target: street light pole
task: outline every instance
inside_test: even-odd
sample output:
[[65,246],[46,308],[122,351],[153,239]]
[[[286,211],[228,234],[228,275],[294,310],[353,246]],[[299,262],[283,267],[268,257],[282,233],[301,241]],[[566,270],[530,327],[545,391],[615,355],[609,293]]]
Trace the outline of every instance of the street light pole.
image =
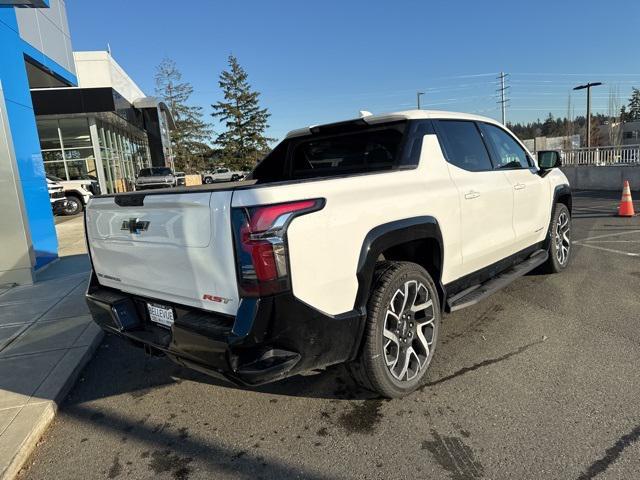
[[578,90],[587,89],[587,110],[586,140],[587,148],[591,148],[591,87],[599,86],[602,85],[602,82],[591,82],[584,85],[577,86],[572,90]]
[[421,103],[420,99],[423,94],[424,96],[424,92],[417,92],[417,109],[420,110],[421,108]]

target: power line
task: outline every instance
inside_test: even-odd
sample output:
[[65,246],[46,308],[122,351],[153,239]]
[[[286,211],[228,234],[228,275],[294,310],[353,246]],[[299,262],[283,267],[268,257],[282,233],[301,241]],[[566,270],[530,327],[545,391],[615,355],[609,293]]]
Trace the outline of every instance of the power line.
[[499,89],[496,91],[500,94],[500,99],[496,102],[501,105],[502,123],[506,125],[506,106],[509,100],[506,96],[506,92],[509,86],[505,85],[505,81],[509,74],[505,74],[504,72],[500,72],[499,76],[497,78],[499,82]]

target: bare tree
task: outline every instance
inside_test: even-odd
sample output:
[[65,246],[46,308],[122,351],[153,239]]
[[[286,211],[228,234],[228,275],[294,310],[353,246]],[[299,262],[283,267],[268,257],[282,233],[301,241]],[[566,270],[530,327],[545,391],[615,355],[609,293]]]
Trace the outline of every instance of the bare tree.
[[609,120],[608,137],[609,145],[616,146],[620,146],[622,143],[622,133],[620,113],[621,111],[619,86],[615,85],[611,85],[609,89],[609,93],[608,112]]
[[193,88],[191,84],[182,80],[182,74],[173,60],[165,58],[157,68],[155,77],[156,85],[156,95],[161,98],[168,107],[174,119],[176,128],[171,132],[172,145],[175,158],[175,169],[190,173],[203,170],[207,167],[207,163],[204,159],[204,155],[210,151],[208,144],[210,142],[211,132],[210,126],[203,121],[202,107],[189,105],[188,101],[193,92]]

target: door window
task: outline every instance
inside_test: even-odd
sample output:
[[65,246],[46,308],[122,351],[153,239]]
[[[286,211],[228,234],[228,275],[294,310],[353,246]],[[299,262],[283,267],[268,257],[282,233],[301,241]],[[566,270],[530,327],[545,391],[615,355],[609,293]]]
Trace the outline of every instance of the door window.
[[475,123],[471,121],[445,120],[440,120],[438,123],[438,135],[442,138],[447,159],[448,162],[456,166],[465,170],[475,172],[492,170],[493,168],[486,146]]
[[512,136],[502,129],[493,125],[482,123],[480,125],[485,138],[493,148],[494,154],[495,169],[512,169],[531,168],[532,164],[530,162],[526,152]]

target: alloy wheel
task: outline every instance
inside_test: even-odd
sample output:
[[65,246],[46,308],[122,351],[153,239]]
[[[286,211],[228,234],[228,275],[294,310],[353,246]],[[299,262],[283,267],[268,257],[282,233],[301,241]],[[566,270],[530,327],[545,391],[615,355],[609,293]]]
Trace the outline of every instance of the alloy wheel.
[[415,280],[408,280],[393,295],[386,311],[383,335],[383,347],[385,363],[389,371],[395,380],[402,382],[408,382],[416,378],[429,363],[433,355],[433,346],[437,333],[437,328],[434,307],[429,291],[423,283]]
[[564,266],[568,260],[570,247],[571,247],[570,236],[570,222],[569,215],[563,211],[559,216],[556,225],[555,237],[556,249],[556,256],[559,263]]
[[72,197],[68,197],[67,199],[67,203],[65,204],[64,211],[65,215],[73,215],[77,213],[78,213],[80,207],[79,202],[80,201]]

